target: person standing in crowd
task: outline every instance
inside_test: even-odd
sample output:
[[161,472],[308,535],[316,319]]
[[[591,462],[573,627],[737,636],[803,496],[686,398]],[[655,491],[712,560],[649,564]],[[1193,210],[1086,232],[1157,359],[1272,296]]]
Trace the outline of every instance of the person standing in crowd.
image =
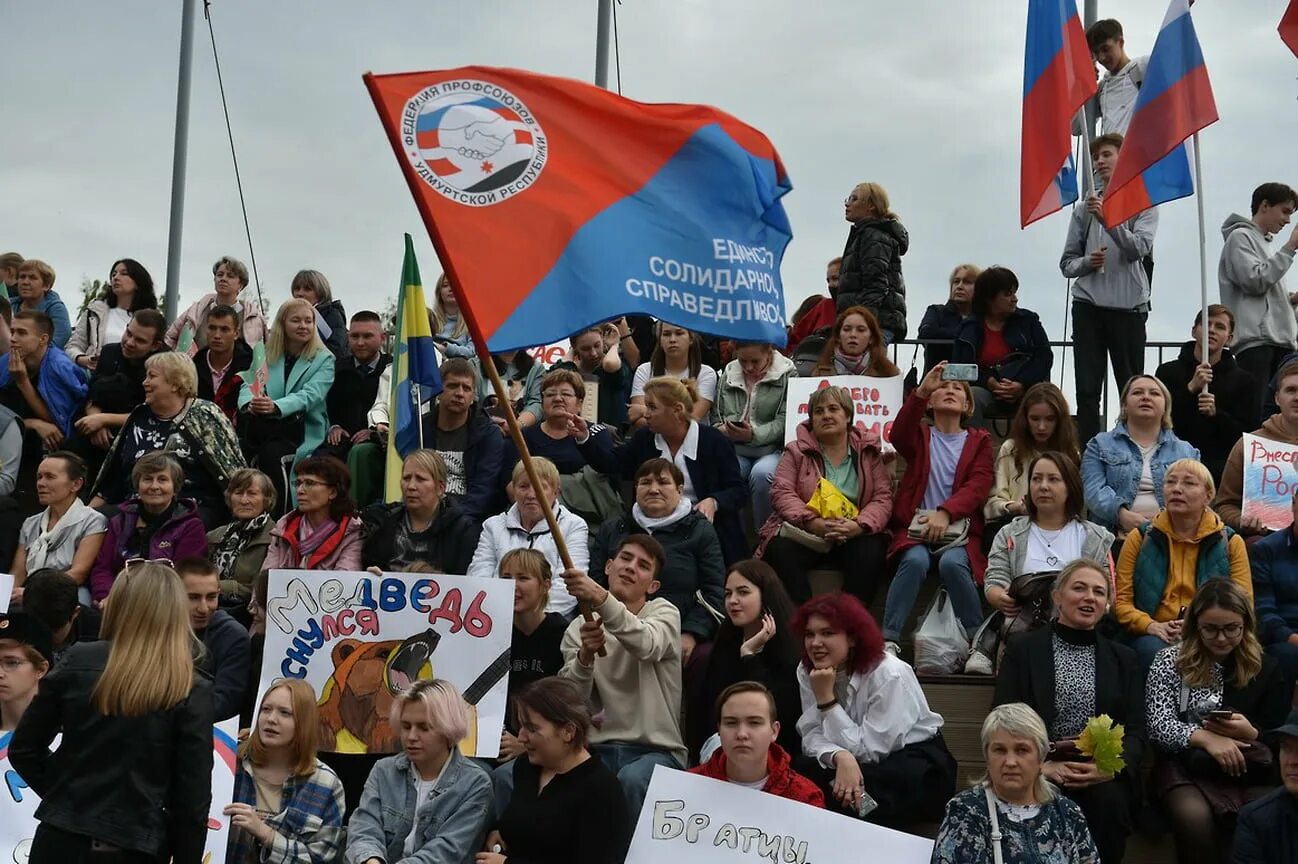
[[874,313],[860,305],[842,310],[834,321],[829,337],[812,371],[813,375],[835,376],[840,375],[891,377],[899,374],[898,367],[887,358],[887,342],[883,339],[882,330]]
[[1049,782],[1044,768],[1050,744],[1046,727],[1033,709],[1021,703],[1007,703],[994,708],[984,720],[980,737],[988,771],[979,783],[955,796],[947,805],[931,857],[932,864],[1084,864],[1100,864],[1101,860],[1081,809]]
[[343,786],[336,773],[315,756],[320,735],[316,693],[304,679],[278,679],[261,699],[253,730],[239,747],[233,801],[221,811],[230,818],[231,832],[225,864],[255,864],[272,860],[284,864],[315,864],[336,861],[342,853],[346,832],[343,820],[345,807]]
[[600,759],[592,756],[589,743],[594,720],[588,703],[575,682],[549,677],[529,685],[513,701],[526,758],[513,760],[513,791],[506,808],[500,813],[497,829],[487,838],[486,850],[475,855],[475,864],[507,864],[510,860],[541,864],[620,864],[624,859],[631,828],[639,813],[629,815],[619,781]]
[[[1245,518],[1242,511],[1244,479],[1244,442],[1242,437],[1234,443],[1226,460],[1218,495],[1212,506],[1228,526],[1246,536],[1262,535],[1270,532],[1255,516]],[[1298,359],[1282,366],[1276,374],[1275,402],[1279,411],[1267,419],[1252,434],[1260,438],[1292,445],[1298,444]]]
[[[1113,535],[1102,527],[1085,519],[1082,480],[1075,463],[1059,452],[1049,450],[1033,459],[1027,470],[1029,491],[1026,514],[1015,518],[998,532],[992,544],[984,579],[984,593],[989,605],[1007,619],[1030,614],[1021,605],[1032,590],[1027,583],[1034,577],[1059,572],[1072,561],[1086,560],[1110,573]],[[977,645],[966,666],[966,673],[993,674],[993,657],[981,645]],[[1050,609],[1047,605],[1039,619],[1018,621],[1017,633],[1044,625]]]
[[316,451],[316,455],[331,455],[345,462],[352,445],[369,440],[372,434],[368,421],[368,412],[378,395],[380,381],[392,358],[382,351],[384,335],[380,317],[372,311],[364,310],[353,315],[347,333],[348,355],[336,360],[334,380],[326,398],[327,415],[330,425],[323,444]]
[[725,560],[731,562],[748,557],[748,546],[740,519],[748,492],[741,475],[733,444],[720,431],[695,419],[696,392],[692,384],[664,375],[645,384],[646,427],[636,430],[625,443],[615,446],[609,436],[595,435],[582,417],[570,416],[569,432],[589,464],[598,471],[631,480],[644,462],[659,456],[669,459],[681,470],[684,480],[682,492],[691,505],[715,526]]
[[[896,574],[890,586],[885,607],[883,633],[888,652],[899,655],[901,635],[934,558],[938,558],[938,575],[949,595],[958,618],[971,637],[983,620],[978,588],[987,562],[982,549],[983,507],[993,482],[990,436],[985,430],[964,427],[975,409],[970,389],[965,382],[942,380],[943,362],[928,372],[920,384],[906,400],[893,425],[892,442],[907,465],[894,502],[890,526],[893,537],[888,557],[896,562]],[[952,544],[952,537],[964,532],[965,542]],[[922,423],[926,414],[932,418],[932,427]]]
[[1215,491],[1212,479],[1205,466],[1190,458],[1174,462],[1167,470],[1163,486],[1165,508],[1153,518],[1128,534],[1117,564],[1116,589],[1113,612],[1118,623],[1125,629],[1143,669],[1147,669],[1160,649],[1185,637],[1181,613],[1204,583],[1213,579],[1229,579],[1251,598],[1252,584],[1248,554],[1243,538],[1230,529],[1209,506]]
[[[1095,98],[1101,122],[1102,134],[1115,133],[1125,135],[1134,112],[1136,101],[1148,67],[1148,56],[1132,59],[1126,54],[1124,33],[1120,22],[1114,19],[1101,19],[1086,29],[1086,37],[1093,59],[1105,70],[1105,74],[1098,83],[1098,91]],[[1073,134],[1081,134],[1076,128]]]
[[918,328],[918,339],[923,340],[941,340],[950,344],[924,344],[925,360],[924,370],[925,374],[940,362],[951,360],[954,343],[958,335],[962,321],[973,312],[974,284],[982,269],[973,264],[960,264],[953,269],[949,277],[949,295],[947,303],[929,305]]
[[843,253],[836,304],[840,313],[854,306],[864,306],[875,315],[882,330],[882,341],[886,346],[906,337],[905,285],[900,259],[908,251],[909,235],[896,214],[892,212],[887,191],[879,183],[867,182],[856,185],[844,201],[845,219],[852,224]]
[[1128,380],[1122,389],[1120,414],[1113,430],[1099,434],[1086,444],[1081,467],[1087,507],[1091,519],[1112,531],[1119,540],[1155,517],[1164,505],[1163,495],[1165,473],[1172,464],[1182,459],[1199,459],[1198,450],[1175,435],[1172,428],[1171,398],[1165,385],[1156,377],[1141,374]]
[[34,435],[25,437],[23,462],[32,466],[38,462],[40,449],[32,446],[36,440],[47,450],[56,449],[73,430],[73,420],[85,402],[87,383],[82,373],[61,349],[52,344],[53,322],[42,312],[19,311],[14,313],[10,331],[11,339],[9,353],[0,358],[0,404],[12,411]]
[[[522,462],[515,466],[512,479],[515,501],[508,510],[486,520],[467,571],[469,577],[496,578],[504,554],[514,548],[531,548],[543,553],[554,571],[560,571],[563,566],[555,539],[543,514],[541,499],[542,494],[555,517],[574,564],[579,569],[587,568],[590,560],[588,529],[585,520],[570,511],[559,502],[559,474],[553,463],[541,456],[532,461],[542,489],[534,488]],[[564,587],[555,585],[547,609],[570,617],[577,604]]]
[[1214,304],[1208,307],[1208,360],[1202,360],[1203,311],[1196,313],[1190,341],[1184,344],[1178,358],[1159,365],[1155,376],[1164,383],[1171,394],[1173,424],[1181,438],[1197,448],[1215,481],[1220,482],[1229,453],[1236,442],[1259,423],[1261,408],[1260,392],[1251,374],[1239,366],[1227,346],[1234,338],[1235,316],[1229,306]]
[[679,610],[667,599],[647,599],[658,588],[657,577],[666,562],[666,552],[654,538],[640,533],[624,540],[608,569],[610,589],[603,588],[579,568],[563,572],[568,592],[578,601],[591,603],[597,616],[592,622],[576,618],[566,630],[561,647],[565,662],[559,676],[570,679],[604,716],[603,724],[592,733],[593,751],[617,777],[624,793],[629,814],[640,813],[655,765],[684,769],[687,757],[680,729],[682,678]]
[[633,430],[649,425],[646,387],[652,378],[671,377],[687,382],[694,381],[696,396],[689,412],[692,419],[700,421],[706,420],[716,399],[717,387],[716,371],[702,362],[702,347],[699,335],[667,322],[658,322],[656,345],[649,361],[638,365],[633,377],[629,418]]
[[776,738],[791,756],[802,752],[796,724],[801,708],[796,682],[796,668],[799,656],[798,636],[789,628],[795,608],[775,571],[764,561],[749,558],[730,567],[725,586],[725,614],[708,657],[701,694],[693,689],[687,698],[686,717],[690,752],[706,762],[718,745],[716,708],[720,695],[731,685],[746,681],[759,683],[771,692],[780,726]]
[[25,583],[22,604],[23,611],[39,620],[52,634],[52,666],[59,664],[71,646],[80,642],[96,641],[99,635],[99,617],[91,610],[78,603],[78,584],[65,572],[47,568],[32,572]]
[[808,299],[817,301],[799,317],[795,314],[791,320],[792,325],[787,343],[786,353],[790,355],[796,352],[800,344],[811,335],[831,327],[838,313],[836,300],[841,272],[842,256],[831,259],[827,264],[825,280],[828,296],[819,295]]
[[[188,623],[188,606],[181,580],[169,566],[143,561],[126,568],[117,577],[102,620],[102,641],[80,643],[69,648],[62,661],[44,680],[9,744],[10,763],[42,801],[37,809],[38,826],[27,860],[32,864],[63,864],[115,858],[122,862],[171,861],[177,864],[201,864],[207,833],[213,758],[211,689],[206,677],[196,671],[194,661],[200,648]],[[48,748],[61,733],[57,754]],[[116,855],[100,851],[107,845]]]
[[[13,601],[21,602],[27,575],[41,569],[50,568],[65,572],[80,586],[86,585],[108,529],[108,518],[80,501],[79,494],[86,480],[86,466],[82,458],[66,451],[55,451],[41,461],[36,473],[37,499],[45,508],[24,520],[19,536],[19,544],[10,569],[14,579]],[[89,605],[89,591],[85,590],[85,603]]]
[[1116,226],[1106,227],[1103,217],[1103,189],[1109,182],[1123,142],[1122,134],[1109,132],[1091,141],[1089,146],[1100,188],[1081,206],[1073,210],[1059,266],[1063,276],[1073,281],[1072,296],[1073,331],[1087,336],[1074,342],[1074,360],[1078,423],[1081,440],[1087,441],[1101,432],[1100,403],[1111,359],[1115,380],[1121,385],[1143,372],[1147,322],[1151,295],[1150,277],[1144,259],[1151,255],[1158,222],[1157,208],[1150,208]]
[[4,739],[16,728],[27,709],[36,696],[42,680],[54,664],[53,641],[49,629],[37,618],[24,612],[0,613],[0,711],[0,739]]
[[265,337],[265,320],[259,302],[252,299],[246,304],[239,300],[240,293],[248,286],[249,278],[248,268],[242,262],[224,255],[212,267],[214,291],[205,295],[182,312],[172,323],[165,335],[166,346],[174,349],[178,343],[182,332],[187,326],[193,334],[193,344],[190,351],[191,355],[206,345],[207,332],[206,323],[212,309],[219,305],[229,306],[235,309],[241,323],[240,336],[250,348]]
[[226,503],[232,515],[232,521],[208,533],[209,559],[217,566],[220,582],[221,606],[243,624],[247,624],[246,606],[252,594],[252,586],[261,571],[271,542],[271,533],[275,523],[270,514],[274,510],[275,491],[269,477],[255,469],[243,468],[231,473],[225,495]]
[[[877,592],[884,571],[889,539],[887,528],[893,505],[892,476],[883,460],[878,436],[854,423],[854,403],[845,387],[826,387],[815,391],[808,400],[809,418],[798,425],[796,438],[784,448],[770,493],[774,512],[759,529],[759,542],[755,556],[768,562],[780,575],[794,602],[804,602],[812,596],[807,572],[826,563],[843,571],[843,587],[868,606]],[[825,498],[825,484],[858,510],[853,518],[825,518],[807,505],[819,494]],[[806,537],[784,529],[787,524],[824,542],[813,547]]]
[[[839,593],[816,596],[799,608],[789,627],[803,636],[802,658],[796,672],[803,711],[797,723],[804,754],[793,766],[818,784],[831,809],[892,827],[935,818],[954,790],[957,766],[941,735],[942,717],[931,710],[913,670],[885,648],[876,622],[855,597]],[[879,806],[870,812],[866,795]]]
[[742,681],[728,686],[718,697],[715,704],[715,722],[720,736],[720,746],[707,761],[690,769],[692,773],[756,789],[780,797],[819,807],[825,807],[824,793],[813,781],[792,769],[792,756],[776,742],[781,728],[774,695],[762,683]]
[[1269,736],[1278,740],[1278,757],[1282,786],[1241,808],[1237,820],[1231,864],[1287,864],[1298,859],[1298,753],[1298,708],[1289,715],[1285,724],[1268,732]]
[[717,629],[717,615],[723,604],[725,571],[720,545],[713,524],[692,508],[682,494],[683,474],[674,463],[660,457],[645,461],[636,473],[634,481],[635,502],[630,513],[610,520],[601,527],[591,546],[589,571],[593,579],[605,587],[609,586],[607,567],[614,552],[629,535],[647,533],[660,542],[666,552],[666,563],[657,576],[659,587],[651,596],[669,600],[681,612],[681,659],[688,666],[697,646],[712,639]]
[[[616,343],[611,348],[603,337],[609,324],[589,328],[571,336],[569,358],[554,364],[550,371],[568,370],[577,373],[586,385],[596,384],[596,422],[615,428],[623,427],[628,423],[627,412],[633,370],[638,364],[639,354],[625,318],[612,325],[616,335]],[[635,365],[630,362],[630,353],[634,351]],[[547,384],[542,381],[543,400]],[[582,392],[592,389],[587,385]]]
[[[541,380],[545,372],[544,365],[525,350],[491,354],[492,361],[509,395],[509,400],[521,428],[529,428],[540,421],[542,412]],[[478,382],[476,397],[477,401],[488,408],[491,417],[502,437],[508,438],[510,434],[507,427],[503,409],[497,407],[497,395],[489,376],[483,373]]]
[[1201,587],[1190,604],[1181,640],[1160,651],[1149,671],[1146,689],[1148,732],[1157,756],[1151,779],[1151,800],[1159,802],[1170,818],[1179,864],[1217,864],[1229,847],[1231,818],[1248,802],[1266,793],[1274,779],[1270,750],[1258,740],[1263,731],[1281,725],[1290,707],[1292,692],[1287,690],[1275,659],[1263,653],[1255,634],[1256,621],[1250,596],[1229,580],[1211,579]]
[[467,328],[467,324],[458,309],[458,302],[447,276],[443,272],[436,282],[434,302],[431,312],[431,328],[434,340],[443,354],[447,357],[470,359],[477,355]]
[[252,381],[244,381],[239,394],[240,438],[246,444],[249,463],[271,477],[276,486],[277,499],[287,509],[296,503],[295,471],[288,469],[309,457],[324,441],[329,423],[325,399],[334,380],[335,358],[321,340],[315,324],[315,308],[307,301],[296,297],[280,305],[266,345],[268,376],[264,392],[253,395]]
[[198,379],[197,396],[215,404],[232,424],[237,423],[239,393],[245,378],[250,377],[245,372],[251,367],[252,351],[239,337],[239,315],[231,306],[217,305],[208,312],[206,326],[207,344],[193,356]]
[[[1248,551],[1256,613],[1258,617],[1258,637],[1266,652],[1277,659],[1287,680],[1292,685],[1298,678],[1298,518],[1288,528],[1274,532],[1248,546]],[[1298,492],[1294,493],[1292,507],[1293,513],[1298,517]]]
[[250,654],[249,637],[245,628],[229,614],[219,608],[220,586],[219,572],[213,564],[205,558],[190,557],[176,562],[175,569],[183,582],[189,604],[189,620],[194,633],[205,649],[199,667],[213,679],[213,717],[217,722],[236,716],[242,703],[249,674]]
[[754,525],[760,527],[771,514],[770,490],[775,470],[779,462],[784,438],[788,380],[797,374],[792,362],[768,343],[741,343],[736,346],[736,357],[725,368],[719,383],[714,425],[734,444],[741,474],[748,486]]
[[1237,317],[1236,333],[1232,346],[1237,364],[1252,375],[1260,402],[1273,375],[1298,342],[1298,327],[1284,280],[1298,250],[1298,225],[1293,229],[1281,247],[1272,254],[1267,244],[1289,223],[1298,203],[1298,192],[1283,183],[1263,183],[1252,192],[1250,217],[1232,213],[1222,225],[1224,243],[1219,262],[1218,275],[1221,303],[1231,309]]
[[486,835],[491,807],[491,782],[486,770],[459,752],[459,742],[468,735],[471,716],[459,691],[445,679],[419,680],[392,701],[389,722],[399,733],[403,752],[379,760],[368,775],[359,805],[347,823],[345,861],[349,864],[366,864],[404,861],[469,862]]
[[[1133,651],[1101,635],[1098,630],[1112,595],[1107,567],[1080,558],[1065,566],[1055,579],[1052,598],[1057,617],[1051,624],[1009,644],[996,679],[994,704],[1025,703],[1038,713],[1045,727],[1055,756],[1042,765],[1042,775],[1082,809],[1102,862],[1121,862],[1141,798],[1140,768],[1146,744],[1144,679]],[[1122,756],[1128,767],[1116,775],[1103,773],[1089,760],[1071,748],[1091,718],[1106,715],[1123,727]]]
[[446,466],[440,456],[430,449],[414,450],[403,460],[401,480],[402,499],[398,502],[373,504],[362,512],[364,527],[362,557],[364,566],[400,571],[416,562],[426,562],[436,573],[467,574],[479,539],[481,526],[460,512],[446,497]]
[[281,568],[315,570],[359,570],[362,558],[362,524],[349,494],[350,480],[346,467],[333,457],[310,457],[298,463],[296,480],[297,506],[279,519],[271,533],[271,540],[264,564],[266,570]]
[[321,340],[340,363],[349,356],[349,337],[346,312],[341,302],[333,298],[330,283],[322,272],[315,270],[300,270],[291,281],[290,290],[293,298],[307,301],[315,309],[316,327]]
[[1028,467],[1036,456],[1048,451],[1059,452],[1079,468],[1081,464],[1081,454],[1076,427],[1066,397],[1058,387],[1049,381],[1030,386],[1021,400],[1010,427],[1009,436],[1001,446],[996,458],[994,484],[984,509],[986,524],[985,538],[991,538],[1012,519],[1027,512],[1029,481]]
[[1028,387],[1049,381],[1054,355],[1037,313],[1018,307],[1018,278],[1009,268],[994,266],[980,272],[976,280],[970,315],[961,324],[952,352],[952,362],[978,365],[979,379],[972,389],[975,401],[975,426],[982,426],[982,418],[1012,416]]
[[146,454],[160,451],[170,454],[181,467],[184,486],[176,490],[178,495],[196,502],[204,524],[213,529],[228,519],[221,492],[228,484],[230,473],[244,467],[243,455],[231,423],[216,405],[197,397],[197,374],[192,359],[181,353],[171,351],[156,353],[146,361],[145,402],[132,411],[107,453],[92,492],[91,505],[120,504],[130,494],[125,482],[136,462]]
[[138,261],[128,258],[116,261],[110,269],[110,278],[99,296],[89,301],[82,309],[66,345],[66,351],[78,366],[88,370],[94,370],[103,347],[121,342],[133,314],[143,309],[157,309],[157,303],[152,277]]
[[503,451],[503,440],[492,420],[475,400],[478,377],[477,369],[468,360],[452,357],[442,363],[440,370],[443,388],[431,410],[423,416],[422,424],[424,445],[441,456],[447,468],[447,497],[462,513],[475,520],[484,519],[493,512]]
[[136,559],[175,561],[185,557],[206,555],[207,549],[206,532],[194,500],[178,496],[184,480],[180,464],[169,454],[156,452],[145,455],[134,463],[130,474],[135,495],[124,502],[109,521],[106,535],[90,575],[91,597],[96,604],[102,604],[126,562]]
[[33,312],[47,315],[51,323],[51,344],[61,349],[67,344],[71,334],[71,325],[67,307],[53,288],[56,276],[52,267],[43,261],[28,258],[18,267],[18,300],[14,308],[14,315],[24,312]]

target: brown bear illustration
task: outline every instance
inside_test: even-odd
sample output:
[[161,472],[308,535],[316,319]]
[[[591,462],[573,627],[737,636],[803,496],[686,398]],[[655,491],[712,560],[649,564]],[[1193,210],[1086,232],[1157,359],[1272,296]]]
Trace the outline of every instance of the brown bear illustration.
[[395,695],[406,689],[417,679],[432,679],[431,657],[441,637],[434,630],[430,629],[407,639],[371,642],[350,638],[342,640],[333,647],[331,655],[334,671],[321,690],[320,711],[321,750],[346,753],[390,753],[399,750],[399,739],[387,720]]

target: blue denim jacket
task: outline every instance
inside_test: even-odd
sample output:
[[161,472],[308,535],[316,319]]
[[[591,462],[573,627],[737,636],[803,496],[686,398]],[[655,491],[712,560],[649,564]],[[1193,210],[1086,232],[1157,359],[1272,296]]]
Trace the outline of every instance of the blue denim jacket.
[[[1087,444],[1081,465],[1086,504],[1091,520],[1112,529],[1117,527],[1118,511],[1124,506],[1129,506],[1136,498],[1142,467],[1142,460],[1139,449],[1128,433],[1125,423],[1118,422],[1112,431],[1100,433]],[[1163,480],[1168,467],[1182,458],[1200,459],[1198,449],[1176,437],[1171,429],[1163,429],[1151,461],[1151,471],[1155,495],[1160,506],[1164,505],[1163,494]]]
[[[416,814],[416,779],[408,758],[403,752],[376,762],[366,782],[359,805],[349,820],[345,859],[348,864],[362,864],[372,857],[392,864],[401,860],[425,864],[472,864],[485,839],[493,795],[490,775],[483,767],[463,756],[454,747],[441,775],[428,800],[419,803]],[[419,826],[419,843],[411,856],[404,855],[404,845],[417,815]]]

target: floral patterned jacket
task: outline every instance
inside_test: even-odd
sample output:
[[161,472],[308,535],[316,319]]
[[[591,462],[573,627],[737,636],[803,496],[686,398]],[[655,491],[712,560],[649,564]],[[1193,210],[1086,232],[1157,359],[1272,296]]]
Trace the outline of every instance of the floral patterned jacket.
[[[1004,864],[1099,864],[1099,857],[1084,816],[1076,804],[1062,795],[1058,795],[1041,807],[1035,816],[1022,822],[1014,821],[1002,809],[998,815]],[[991,839],[991,826],[984,784],[980,784],[958,794],[949,802],[934,847],[930,864],[992,864],[994,857]]]

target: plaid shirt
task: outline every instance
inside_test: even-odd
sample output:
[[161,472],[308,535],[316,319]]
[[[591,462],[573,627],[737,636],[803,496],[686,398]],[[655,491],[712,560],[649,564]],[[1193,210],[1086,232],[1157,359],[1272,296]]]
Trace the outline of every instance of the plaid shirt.
[[[317,760],[314,772],[309,776],[292,776],[283,785],[281,812],[263,819],[275,832],[272,844],[264,847],[245,831],[233,828],[225,864],[331,864],[341,858],[345,835],[344,817],[345,803],[342,783],[332,769]],[[235,781],[234,802],[256,805],[256,792],[251,763],[244,759]]]

